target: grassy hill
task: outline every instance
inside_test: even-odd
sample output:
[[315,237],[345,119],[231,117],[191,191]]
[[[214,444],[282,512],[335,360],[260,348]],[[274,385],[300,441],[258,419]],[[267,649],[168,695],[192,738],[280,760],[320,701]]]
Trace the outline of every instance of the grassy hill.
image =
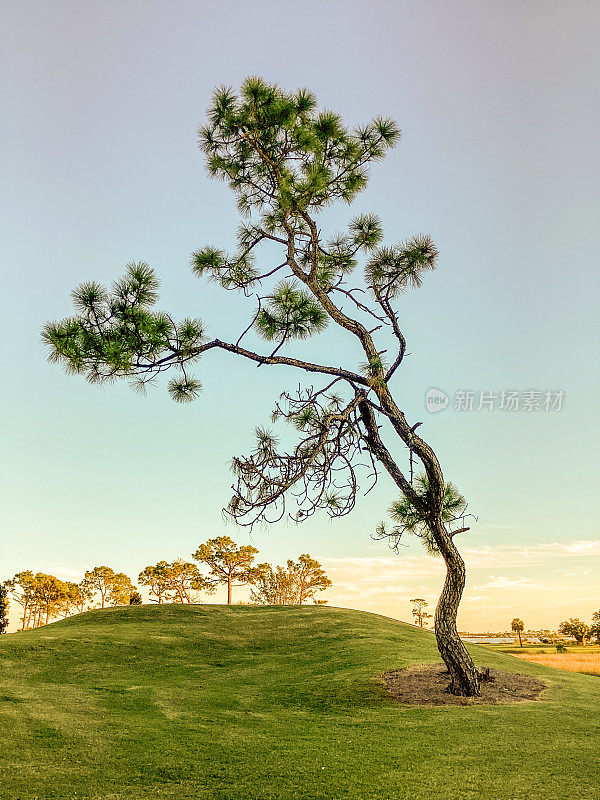
[[91,798],[95,800],[153,800],[157,798],[208,800],[285,800],[293,798],[347,800],[597,800],[600,751],[600,679],[546,668],[472,646],[477,663],[539,676],[550,685],[541,701],[512,705],[449,707],[402,706],[389,698],[373,678],[387,669],[438,659],[433,634],[384,617],[342,609],[313,607],[291,608],[200,606],[143,606],[95,611],[30,632],[0,637],[0,798],[8,800]]

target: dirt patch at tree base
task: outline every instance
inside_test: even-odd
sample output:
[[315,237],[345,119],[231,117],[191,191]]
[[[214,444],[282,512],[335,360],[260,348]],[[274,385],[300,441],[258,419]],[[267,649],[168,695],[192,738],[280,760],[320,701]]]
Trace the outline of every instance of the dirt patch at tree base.
[[404,704],[427,705],[464,705],[508,703],[539,699],[541,694],[547,687],[544,682],[527,675],[492,669],[488,670],[492,680],[480,682],[481,697],[464,697],[451,694],[448,690],[450,680],[449,674],[442,663],[414,665],[406,668],[388,671],[381,676],[382,681],[394,699]]

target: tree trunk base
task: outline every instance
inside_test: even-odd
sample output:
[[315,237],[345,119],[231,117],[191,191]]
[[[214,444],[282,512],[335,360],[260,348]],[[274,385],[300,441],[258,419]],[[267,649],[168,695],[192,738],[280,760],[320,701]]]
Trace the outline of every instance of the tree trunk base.
[[466,685],[463,683],[460,684],[453,681],[448,685],[447,692],[456,696],[473,697],[481,697],[478,680],[473,684]]
[[455,631],[446,631],[442,632],[438,630],[436,634],[438,649],[447,668],[450,680],[447,691],[453,695],[469,697],[480,697],[479,677],[477,670],[469,654]]

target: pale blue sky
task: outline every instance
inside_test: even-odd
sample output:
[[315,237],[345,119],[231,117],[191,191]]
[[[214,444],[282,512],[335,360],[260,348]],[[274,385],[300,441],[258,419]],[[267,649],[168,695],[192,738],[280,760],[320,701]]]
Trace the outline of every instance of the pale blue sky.
[[[44,321],[70,314],[69,290],[84,279],[112,282],[129,260],[147,260],[162,279],[161,306],[179,316],[200,315],[222,339],[240,327],[242,301],[192,277],[188,265],[190,253],[205,243],[231,246],[238,220],[230,190],[207,178],[195,138],[213,89],[256,73],[291,90],[305,85],[352,126],[378,114],[395,117],[405,133],[398,149],[372,171],[372,183],[353,208],[332,208],[322,222],[334,231],[359,210],[380,214],[389,244],[420,231],[431,233],[441,252],[439,269],[400,306],[411,354],[396,383],[400,403],[438,452],[447,478],[460,486],[480,520],[465,546],[479,548],[553,545],[598,540],[598,368],[598,97],[600,4],[596,2],[229,2],[3,2],[1,12],[3,200],[2,436],[0,579],[24,568],[75,574],[99,562],[136,574],[147,563],[189,555],[200,541],[224,531],[220,513],[229,496],[228,459],[249,447],[253,425],[265,422],[277,393],[299,380],[294,372],[257,369],[218,354],[208,355],[196,371],[206,389],[189,407],[174,406],[162,385],[143,399],[121,386],[99,390],[46,364],[38,335]],[[283,525],[254,537],[265,560],[280,560],[307,550],[320,559],[379,558],[385,570],[390,551],[368,537],[395,493],[385,478],[351,516],[335,523],[316,517],[300,528]],[[446,390],[565,390],[561,413],[427,413],[422,398],[431,385]],[[557,597],[550,571],[563,569],[561,550],[553,567],[518,563],[481,575],[513,581],[513,602],[530,603],[525,582],[547,577],[547,591]],[[584,616],[598,605],[597,568],[561,584],[566,614]],[[409,578],[405,594],[368,607],[405,618],[416,578]],[[499,603],[491,596],[479,602],[498,626],[521,610],[492,611]],[[599,563],[594,548],[575,553],[581,571]],[[333,337],[330,354],[352,360],[340,337]],[[538,624],[556,625],[556,615],[541,605]],[[344,604],[361,606],[361,586]],[[247,532],[228,532],[246,542]],[[306,353],[324,347],[311,341]]]

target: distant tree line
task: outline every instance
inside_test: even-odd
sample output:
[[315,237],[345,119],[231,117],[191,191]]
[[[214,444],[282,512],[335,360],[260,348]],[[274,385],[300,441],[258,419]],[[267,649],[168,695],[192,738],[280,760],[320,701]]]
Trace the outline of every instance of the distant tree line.
[[[558,627],[557,632],[562,635],[574,638],[577,645],[585,646],[591,638],[595,638],[596,642],[600,645],[600,610],[593,613],[592,618],[592,624],[589,625],[578,618],[572,618],[562,621]],[[512,620],[511,627],[512,631],[518,635],[519,643],[523,647],[521,635],[524,630],[524,624],[521,619],[516,618]],[[542,636],[541,641],[545,643],[554,643],[555,639]]]
[[600,642],[600,611],[596,611],[592,616],[592,625],[589,625],[577,618],[571,618],[562,622],[558,628],[558,632],[564,635],[572,637],[575,639],[577,645],[585,646],[590,637],[594,637],[599,644]]
[[302,554],[297,562],[288,559],[286,567],[261,564],[257,567],[258,575],[254,582],[254,587],[251,592],[251,598],[255,603],[275,605],[302,605],[307,599],[312,599],[315,604],[322,604],[327,601],[315,599],[316,593],[324,590],[330,586],[331,582],[319,563],[307,554]]
[[106,566],[98,566],[87,572],[81,582],[64,581],[53,575],[40,572],[34,574],[31,570],[20,571],[3,584],[13,601],[22,608],[21,625],[22,630],[39,627],[57,618],[69,616],[93,608],[128,604],[135,589],[130,579],[123,573],[118,573]]
[[[178,559],[172,562],[162,561],[145,567],[138,576],[138,584],[148,589],[151,603],[194,603],[199,591],[211,596],[221,584],[227,588],[227,603],[231,604],[234,587],[252,585],[251,599],[255,604],[300,605],[311,598],[316,605],[327,602],[316,598],[316,594],[332,585],[318,561],[303,553],[296,561],[288,560],[286,567],[262,563],[253,565],[259,550],[251,546],[238,546],[229,536],[219,536],[201,544],[192,556],[196,563]],[[0,634],[8,626],[8,596],[21,608],[21,630],[39,627],[52,621],[99,607],[142,604],[141,594],[128,576],[107,566],[98,566],[86,572],[80,583],[62,580],[53,575],[29,570],[19,572],[0,586]]]

